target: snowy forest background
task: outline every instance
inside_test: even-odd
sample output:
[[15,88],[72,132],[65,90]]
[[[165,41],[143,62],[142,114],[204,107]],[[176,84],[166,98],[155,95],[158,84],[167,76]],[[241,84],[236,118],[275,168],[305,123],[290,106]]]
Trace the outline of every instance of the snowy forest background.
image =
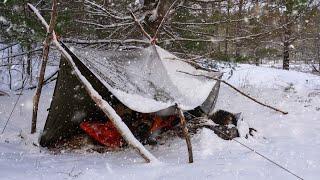
[[[204,57],[214,61],[249,63],[257,65],[266,64],[285,69],[294,68],[298,66],[300,70],[318,72],[320,67],[320,15],[319,2],[315,0],[278,0],[274,1],[246,0],[189,0],[176,1],[168,16],[168,19],[157,37],[157,44],[181,57],[190,58]],[[161,1],[154,0],[118,1],[109,0],[99,1],[80,0],[78,1],[60,1],[58,7],[58,16],[56,31],[64,42],[75,42],[98,48],[132,48],[136,46],[141,46],[147,43],[130,15],[132,10],[149,34],[154,34],[163,17],[173,3],[173,0]],[[6,84],[10,90],[17,89],[22,85],[21,80],[29,76],[29,85],[34,85],[36,80],[35,76],[39,66],[42,43],[45,36],[45,32],[42,26],[28,9],[26,5],[27,1],[13,0],[0,2],[0,52],[1,56],[0,65],[0,84]],[[49,18],[50,14],[51,3],[47,1],[32,1],[45,17]],[[14,74],[20,74],[20,80],[15,78]],[[54,61],[49,65],[57,65]]]
[[[223,80],[260,101],[289,112],[284,115],[256,104],[222,83],[215,110],[221,109],[234,113],[241,113],[243,130],[252,127],[258,131],[254,136],[246,138],[240,136],[231,141],[221,139],[212,131],[206,128],[201,129],[191,137],[194,154],[194,163],[188,165],[186,155],[186,144],[177,136],[165,139],[156,146],[144,146],[160,160],[161,164],[146,164],[132,148],[124,148],[118,151],[109,151],[105,153],[92,152],[88,146],[75,151],[52,152],[40,146],[38,141],[43,129],[50,106],[59,68],[60,52],[54,45],[50,45],[49,58],[41,100],[39,105],[38,128],[35,134],[30,134],[34,95],[38,81],[42,58],[43,42],[46,36],[46,30],[33,12],[28,9],[27,3],[34,4],[49,23],[52,1],[36,0],[0,0],[0,132],[0,175],[1,179],[133,179],[244,179],[248,180],[263,179],[317,179],[320,175],[320,40],[320,0],[314,0],[86,0],[77,0],[59,1],[57,21],[55,29],[59,39],[64,42],[80,44],[84,47],[119,50],[148,46],[150,42],[141,31],[131,16],[131,11],[148,33],[153,37],[164,16],[168,16],[157,36],[156,44],[179,57],[210,69],[215,69],[224,73]],[[262,158],[256,154],[257,152],[270,159]],[[269,161],[273,161],[284,168],[280,168]]]

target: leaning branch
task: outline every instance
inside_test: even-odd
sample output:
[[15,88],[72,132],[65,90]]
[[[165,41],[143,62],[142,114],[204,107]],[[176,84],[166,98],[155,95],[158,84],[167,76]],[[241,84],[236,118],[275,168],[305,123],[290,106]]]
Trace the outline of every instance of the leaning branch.
[[168,16],[170,12],[170,11],[178,1],[179,0],[175,0],[171,5],[162,19],[154,35],[153,40],[154,42],[159,32],[160,28],[162,28],[162,27]]
[[[56,71],[47,77],[45,79],[43,83],[43,85],[45,85],[57,79],[57,77],[55,77],[58,73],[59,71],[58,70]],[[27,90],[31,90],[37,88],[37,87],[35,84],[34,86],[28,87]],[[22,89],[25,87],[21,87],[17,89],[15,90],[17,91]]]
[[136,39],[128,39],[124,40],[116,39],[109,39],[93,40],[89,40],[75,39],[65,38],[64,37],[63,42],[69,43],[84,44],[97,44],[112,43],[116,44],[133,43],[139,43],[150,44],[150,42],[148,41]]
[[178,71],[178,72],[194,76],[197,76],[204,77],[218,81],[219,81],[227,85],[242,95],[255,102],[261,105],[281,113],[286,115],[287,113],[288,115],[288,112],[280,110],[281,109],[276,108],[261,102],[254,98],[250,96],[238,89],[234,86],[227,82],[221,79],[213,77],[207,75],[199,74],[193,74],[186,72],[182,71]]
[[0,47],[0,51],[2,51],[12,47],[18,44],[19,43],[15,43],[11,44],[5,47],[1,48]]
[[105,25],[97,23],[85,21],[80,20],[76,20],[74,21],[82,24],[91,25],[96,27],[98,27],[94,29],[101,29],[99,30],[103,29],[114,28],[126,26],[132,25],[135,23],[131,22],[115,23],[107,25]]
[[[158,162],[158,161],[134,136],[130,130],[113,108],[111,107],[109,103],[102,98],[96,90],[92,87],[90,83],[81,73],[73,61],[73,60],[69,53],[63,48],[57,39],[57,37],[54,31],[53,30],[52,36],[53,34],[53,38],[52,40],[55,45],[61,52],[73,69],[77,77],[83,84],[85,89],[88,93],[89,95],[96,104],[106,115],[115,126],[127,143],[133,147],[147,162]],[[28,3],[28,5],[31,9],[36,15],[48,30],[49,26],[36,8],[32,5]]]
[[140,29],[140,30],[151,42],[152,38],[147,32],[146,32],[141,24],[136,17],[133,12],[130,12],[131,15],[137,25]]
[[36,49],[28,51],[21,53],[16,54],[4,57],[1,57],[0,60],[3,59],[13,58],[16,57],[21,56],[32,53],[33,52],[41,51],[43,48],[36,48]]
[[38,108],[41,95],[42,89],[44,82],[44,78],[46,70],[46,66],[47,66],[49,52],[52,35],[56,23],[57,15],[57,4],[58,4],[57,0],[53,0],[52,3],[52,9],[49,27],[47,29],[47,34],[43,45],[42,60],[41,67],[39,73],[39,78],[38,83],[35,94],[33,98],[33,112],[32,117],[31,134],[35,133],[36,132],[36,128],[38,112]]

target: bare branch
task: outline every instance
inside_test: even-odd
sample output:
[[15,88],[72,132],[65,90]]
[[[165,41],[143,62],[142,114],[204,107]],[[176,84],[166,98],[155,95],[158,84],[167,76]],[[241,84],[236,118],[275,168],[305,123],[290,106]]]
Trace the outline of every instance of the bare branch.
[[2,51],[12,47],[18,44],[19,43],[14,43],[12,44],[11,44],[7,46],[0,49],[0,51]]
[[150,35],[146,32],[141,24],[136,17],[133,12],[130,12],[132,17],[136,23],[137,25],[140,29],[143,34],[151,41],[152,39]]
[[162,28],[162,26],[166,20],[170,12],[170,11],[178,1],[179,0],[175,0],[171,5],[162,19],[154,35],[153,40],[154,42],[152,43],[155,43],[155,40],[159,32],[160,28]]
[[224,23],[230,23],[237,22],[246,21],[256,18],[254,17],[248,17],[250,18],[245,18],[233,20],[218,21],[214,22],[204,22],[200,23],[196,22],[172,22],[172,24],[179,25],[185,25],[200,26],[215,25],[221,24]]
[[285,115],[289,113],[288,112],[280,110],[281,109],[276,108],[261,102],[250,96],[238,89],[234,86],[227,82],[221,79],[213,77],[206,75],[200,74],[202,75],[196,74],[192,74],[187,72],[181,71],[177,71],[179,72],[190,75],[195,76],[199,76],[204,77],[218,81],[219,81],[227,85],[242,95],[259,104],[266,107],[276,111],[279,112],[280,112]]
[[95,44],[112,43],[118,44],[131,43],[137,43],[150,44],[150,42],[148,41],[136,39],[128,39],[124,40],[116,39],[109,39],[93,40],[87,40],[75,39],[65,38],[64,37],[63,42],[69,43],[84,44]]
[[99,27],[95,29],[104,29],[113,28],[132,25],[135,23],[133,22],[129,22],[119,23],[115,23],[107,25],[105,25],[97,23],[85,21],[79,20],[74,20],[77,22],[84,24],[91,25]]
[[95,3],[91,1],[87,0],[85,0],[85,2],[99,9],[107,14],[108,16],[118,20],[129,20],[132,18],[129,16],[118,16],[115,14],[120,14],[120,12],[112,12],[112,10],[108,10],[103,7],[102,6]]

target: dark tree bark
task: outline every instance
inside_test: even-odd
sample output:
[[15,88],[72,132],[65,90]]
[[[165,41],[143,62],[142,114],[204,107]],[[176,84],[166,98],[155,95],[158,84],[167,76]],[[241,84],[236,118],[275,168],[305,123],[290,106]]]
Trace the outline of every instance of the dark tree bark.
[[292,23],[293,25],[292,18],[294,18],[292,15],[294,2],[291,0],[285,1],[286,12],[285,10],[284,14],[284,23],[283,28],[284,32],[283,43],[283,69],[285,70],[289,70],[290,60],[290,46],[292,42],[291,43],[292,29]]
[[[243,9],[244,2],[243,0],[239,0],[238,7],[239,8],[238,11],[238,18],[241,19],[243,18],[243,11],[242,13]],[[240,53],[241,43],[242,42],[236,41],[235,45],[236,47],[235,51],[235,55],[238,59],[240,57]],[[237,37],[241,37],[242,32],[241,34],[242,23],[240,20],[238,23],[237,21],[236,28],[236,33]]]
[[31,85],[33,80],[32,69],[32,53],[30,52],[31,50],[31,45],[29,45],[27,46],[27,50],[29,53],[27,55],[27,64],[26,71],[27,75],[29,78],[29,84]]
[[292,33],[291,30],[291,24],[289,22],[288,17],[286,17],[286,23],[284,31],[283,53],[283,69],[285,70],[289,70],[290,58],[290,45],[291,43],[290,38]]
[[12,90],[12,70],[11,72],[12,64],[12,57],[10,57],[12,54],[12,48],[11,46],[8,50],[8,57],[7,61],[8,65],[9,81],[9,89]]
[[[230,21],[230,12],[231,4],[230,0],[228,0],[227,3],[227,15],[228,21]],[[225,35],[228,39],[229,35],[229,26],[230,22],[228,22],[226,25]],[[225,41],[225,46],[224,53],[226,57],[228,54],[228,41]]]
[[318,33],[316,41],[316,49],[317,53],[316,51],[317,55],[316,57],[318,58],[316,58],[318,62],[318,70],[320,73],[320,33],[318,29]]

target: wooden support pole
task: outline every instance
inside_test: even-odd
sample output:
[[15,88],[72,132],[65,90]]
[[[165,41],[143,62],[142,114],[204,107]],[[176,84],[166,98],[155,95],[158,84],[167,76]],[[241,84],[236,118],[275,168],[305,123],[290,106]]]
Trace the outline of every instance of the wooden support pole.
[[35,94],[33,98],[33,112],[32,117],[31,132],[32,134],[36,132],[37,117],[38,113],[38,108],[41,94],[43,85],[47,62],[48,61],[49,47],[52,37],[52,35],[55,25],[57,17],[57,0],[53,0],[52,3],[52,10],[50,22],[49,26],[47,29],[47,34],[44,42],[43,49],[42,58],[42,62],[41,67],[39,73],[39,78],[38,83]]
[[177,106],[177,111],[180,119],[180,123],[182,128],[183,134],[185,138],[187,146],[189,159],[189,163],[193,163],[193,155],[192,146],[186,123],[185,117],[182,110],[178,107]]
[[[145,160],[147,162],[158,162],[158,160],[139,142],[134,136],[130,130],[113,108],[111,107],[109,103],[102,98],[96,90],[92,87],[90,83],[81,73],[73,61],[72,57],[70,55],[61,45],[58,41],[54,30],[52,34],[53,40],[52,38],[53,43],[58,49],[66,59],[74,71],[76,76],[83,84],[85,89],[91,98],[96,104],[105,114],[114,125],[118,131],[130,146],[134,148]],[[28,3],[29,8],[33,11],[45,27],[46,27],[48,30],[49,26],[36,8],[32,5]]]

